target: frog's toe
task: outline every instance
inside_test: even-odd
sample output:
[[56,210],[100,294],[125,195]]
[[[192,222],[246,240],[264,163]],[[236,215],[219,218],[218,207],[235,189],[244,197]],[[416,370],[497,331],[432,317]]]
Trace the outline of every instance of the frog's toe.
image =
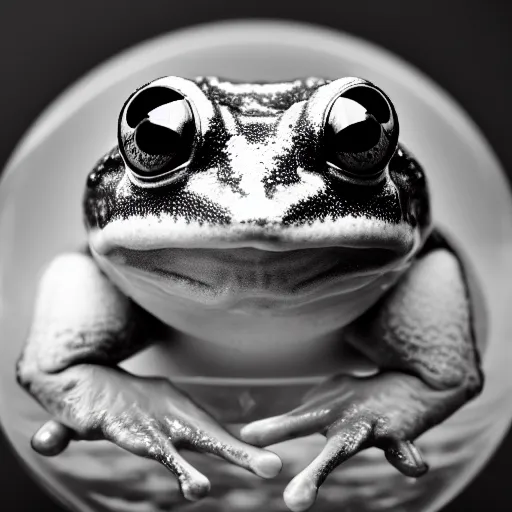
[[34,450],[40,454],[46,456],[54,456],[63,452],[74,437],[74,432],[66,426],[59,422],[54,420],[50,420],[43,425],[33,436],[31,440],[31,445]]
[[289,509],[295,512],[301,512],[307,510],[314,504],[319,488],[331,471],[365,447],[371,437],[372,425],[364,419],[344,422],[341,427],[330,430],[327,435],[327,441],[323,449],[317,457],[289,483],[284,493],[284,500]]
[[282,442],[295,437],[306,435],[308,419],[305,415],[293,415],[294,412],[255,421],[243,427],[240,432],[241,438],[246,442],[256,446],[267,446]]
[[411,441],[395,440],[390,440],[388,446],[384,449],[386,458],[390,464],[391,464],[403,474],[407,476],[416,478],[422,476],[428,471],[429,467],[424,461],[417,447]]

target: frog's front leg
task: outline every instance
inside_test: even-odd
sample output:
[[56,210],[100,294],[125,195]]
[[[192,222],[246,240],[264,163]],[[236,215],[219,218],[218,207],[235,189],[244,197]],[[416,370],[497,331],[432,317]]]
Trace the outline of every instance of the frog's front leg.
[[307,510],[314,502],[319,487],[333,469],[362,449],[373,446],[383,449],[388,461],[405,475],[419,477],[428,470],[412,440],[445,419],[480,392],[483,382],[471,322],[471,306],[463,273],[456,257],[446,249],[432,251],[418,260],[395,288],[374,307],[346,329],[347,340],[369,356],[383,370],[374,376],[362,378],[340,375],[326,381],[312,392],[301,407],[283,415],[258,421],[243,427],[242,439],[262,447],[292,438],[319,432],[326,434],[327,441],[323,450],[287,487],[284,494],[287,505],[293,511]]
[[54,417],[33,436],[32,447],[42,455],[55,455],[65,449],[71,438],[86,440],[106,439],[137,455],[153,459],[161,463],[177,477],[183,494],[188,499],[198,499],[208,492],[210,482],[176,451],[183,448],[217,455],[262,477],[274,477],[282,467],[279,457],[271,452],[248,445],[234,437],[188,397],[163,378],[141,378],[124,371],[115,365],[144,348],[154,339],[156,320],[123,295],[99,270],[93,260],[85,254],[66,254],[58,257],[45,272],[40,284],[31,331],[17,368],[19,383]]

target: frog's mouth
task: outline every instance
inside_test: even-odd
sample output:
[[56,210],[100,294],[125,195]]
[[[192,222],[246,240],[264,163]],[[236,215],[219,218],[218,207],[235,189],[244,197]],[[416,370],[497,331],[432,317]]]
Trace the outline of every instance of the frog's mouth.
[[114,220],[101,229],[91,228],[89,234],[90,244],[98,254],[107,254],[118,247],[142,251],[171,248],[196,249],[236,249],[248,247],[265,251],[289,252],[293,250],[330,247],[380,249],[389,250],[403,256],[412,253],[419,243],[420,235],[418,228],[404,221],[397,223],[361,216],[346,216],[342,218],[327,218],[305,223],[288,225],[281,222],[270,223],[254,221],[223,224],[211,224],[163,216],[149,216]]

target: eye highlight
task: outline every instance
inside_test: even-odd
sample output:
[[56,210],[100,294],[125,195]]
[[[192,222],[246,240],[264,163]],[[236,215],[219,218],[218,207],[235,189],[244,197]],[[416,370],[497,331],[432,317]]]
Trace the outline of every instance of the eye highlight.
[[349,175],[360,178],[373,178],[381,173],[385,169],[396,149],[398,141],[398,121],[395,110],[388,98],[374,86],[366,85],[359,85],[347,91],[335,100],[328,115],[326,129],[327,158],[328,162]]
[[118,139],[119,147],[127,165],[135,178],[137,183],[142,185],[153,186],[160,183],[162,179],[172,174],[188,161],[193,149],[195,137],[195,126],[192,111],[186,99],[175,90],[165,87],[149,85],[133,94],[128,100],[122,109],[119,120]]

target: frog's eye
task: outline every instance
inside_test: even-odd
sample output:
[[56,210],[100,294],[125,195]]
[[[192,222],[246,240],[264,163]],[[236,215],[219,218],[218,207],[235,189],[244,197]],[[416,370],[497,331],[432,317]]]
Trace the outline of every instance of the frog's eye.
[[334,101],[328,116],[326,131],[326,141],[328,150],[327,161],[346,173],[358,178],[373,178],[384,170],[396,149],[398,141],[398,120],[393,106],[388,98],[374,86],[366,85],[361,85],[348,90]]
[[170,88],[155,86],[149,86],[133,94],[125,104],[120,115],[118,137],[119,147],[127,165],[139,184],[153,186],[183,167],[189,159],[193,148],[195,135],[195,126],[192,112],[186,99],[179,93]]

